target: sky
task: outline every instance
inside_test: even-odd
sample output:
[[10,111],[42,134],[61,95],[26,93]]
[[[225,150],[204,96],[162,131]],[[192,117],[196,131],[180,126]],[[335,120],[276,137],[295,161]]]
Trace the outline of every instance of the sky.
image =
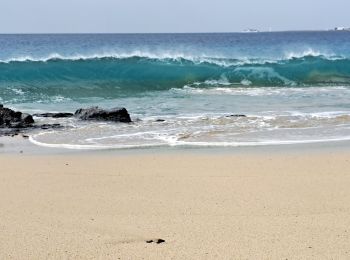
[[277,31],[286,30],[321,30],[341,26],[350,27],[350,0],[218,0],[0,0],[0,33],[122,33],[201,32],[230,32],[241,31],[248,28]]

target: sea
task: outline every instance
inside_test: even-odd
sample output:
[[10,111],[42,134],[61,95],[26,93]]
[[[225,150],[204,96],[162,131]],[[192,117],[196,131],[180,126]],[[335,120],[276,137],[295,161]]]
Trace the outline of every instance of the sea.
[[79,108],[98,106],[105,108],[124,107],[129,111],[133,122],[128,124],[107,122],[81,121],[75,118],[34,118],[38,124],[49,123],[59,123],[64,127],[50,130],[37,129],[29,132],[31,142],[42,146],[75,149],[113,149],[159,147],[231,147],[326,142],[350,140],[350,31],[308,31],[301,32],[223,33],[193,34],[42,34],[0,35],[0,103],[13,109],[29,113],[60,112],[73,112]]

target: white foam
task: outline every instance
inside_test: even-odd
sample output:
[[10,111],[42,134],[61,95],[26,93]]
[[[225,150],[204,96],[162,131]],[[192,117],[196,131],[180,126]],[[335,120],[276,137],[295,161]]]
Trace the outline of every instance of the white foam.
[[205,88],[191,87],[186,85],[182,88],[172,88],[170,91],[178,93],[196,94],[207,95],[223,95],[230,94],[228,95],[249,96],[269,96],[273,95],[280,96],[285,96],[298,94],[311,95],[315,95],[325,93],[338,93],[340,94],[345,93],[350,94],[350,88],[341,86],[337,87],[227,87]]
[[125,144],[101,145],[95,145],[88,144],[84,145],[72,144],[64,144],[46,143],[35,140],[31,135],[28,140],[34,144],[40,146],[54,148],[60,148],[80,150],[97,150],[120,149],[145,148],[168,146],[173,147],[179,146],[202,147],[233,147],[256,146],[261,146],[284,145],[301,144],[322,143],[344,141],[350,141],[350,136],[346,136],[337,138],[321,139],[295,140],[269,140],[265,141],[239,142],[192,142],[180,141],[173,137],[165,137],[161,138],[165,143],[155,143],[151,144],[147,143],[143,143],[131,145]]
[[140,144],[135,145],[123,144],[116,144],[110,145],[100,144],[69,144],[65,143],[61,144],[53,143],[49,143],[41,142],[35,139],[35,136],[29,136],[29,141],[34,144],[39,146],[53,148],[61,148],[79,150],[99,150],[120,149],[126,149],[137,148],[158,147],[163,145],[161,144],[156,143],[152,144]]
[[24,95],[25,93],[22,89],[12,88],[11,89],[15,94],[20,95]]
[[248,74],[246,77],[250,78],[267,79],[272,81],[273,80],[277,79],[281,81],[286,85],[291,86],[296,86],[297,84],[293,81],[287,78],[282,76],[273,69],[274,68],[268,67],[253,67],[249,66],[251,67],[238,67],[234,69],[234,73],[239,74],[245,75]]
[[51,53],[45,56],[32,56],[28,55],[22,56],[17,56],[1,60],[2,63],[19,62],[26,62],[30,61],[39,62],[45,62],[58,59],[63,60],[73,60],[71,61],[110,58],[120,59],[139,58],[162,60],[167,60],[180,61],[185,60],[197,63],[210,63],[225,67],[234,66],[240,66],[249,64],[253,65],[258,64],[276,63],[287,60],[306,57],[321,57],[332,60],[345,59],[347,58],[342,56],[337,56],[332,53],[317,51],[310,48],[300,52],[286,52],[283,57],[270,58],[266,57],[257,58],[253,57],[244,57],[240,56],[234,57],[229,57],[219,54],[209,54],[191,55],[185,52],[167,51],[155,51],[135,50],[126,52],[124,51],[119,52],[117,51],[81,54],[79,53],[71,55],[67,55],[58,53]]
[[69,101],[71,101],[71,98],[65,97],[61,95],[55,95],[57,96],[53,96],[49,97],[48,95],[48,97],[36,100],[35,103],[63,103]]
[[252,85],[252,82],[247,79],[245,79],[240,82],[240,83],[245,86],[249,86]]
[[52,53],[46,56],[37,57],[31,56],[19,56],[0,61],[6,63],[13,62],[38,61],[46,62],[50,60],[58,59],[65,60],[88,60],[92,59],[113,58],[117,59],[140,58],[154,59],[163,60],[175,60],[179,61],[183,60],[187,60],[199,63],[206,62],[212,62],[216,61],[220,64],[224,65],[224,62],[220,62],[220,60],[225,60],[225,57],[215,56],[208,56],[204,55],[196,56],[187,55],[183,53],[179,52],[167,52],[155,53],[144,51],[135,50],[137,51],[125,52],[104,52],[92,54],[84,54],[68,55],[64,55],[56,53]]

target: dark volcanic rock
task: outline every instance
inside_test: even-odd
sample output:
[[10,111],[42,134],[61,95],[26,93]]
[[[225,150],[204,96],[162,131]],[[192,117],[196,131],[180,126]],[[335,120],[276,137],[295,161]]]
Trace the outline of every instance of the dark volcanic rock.
[[47,113],[39,114],[35,114],[32,116],[40,117],[44,117],[59,118],[64,118],[71,117],[75,114],[71,113],[67,113],[63,112],[65,113]]
[[131,121],[130,115],[129,115],[128,111],[124,108],[103,109],[98,107],[89,107],[91,108],[83,109],[79,109],[75,112],[74,116],[82,120],[89,120],[108,121],[130,123]]
[[12,110],[13,109],[6,108],[2,106],[4,105],[0,105],[0,128],[25,128],[30,127],[33,125],[34,121],[32,116],[28,114]]
[[246,115],[240,114],[234,114],[226,116],[227,117],[248,117]]
[[[3,107],[0,103],[0,136],[15,136],[21,133],[22,135],[30,130],[37,129],[41,129],[45,130],[50,129],[65,128],[60,124],[55,123],[51,124],[35,124],[33,117],[31,115]],[[85,109],[80,109],[75,112],[75,114],[69,113],[51,113],[35,114],[34,116],[40,117],[63,118],[75,116],[77,118],[83,120],[89,120],[108,121],[128,123],[132,121],[128,112],[125,108],[104,109],[97,107],[92,107]],[[25,135],[23,136],[26,138],[29,136]]]
[[64,127],[59,124],[41,124],[43,125],[36,126],[36,128],[40,128],[44,130],[51,129],[63,128]]
[[9,136],[13,137],[18,135],[20,132],[20,130],[15,128],[0,128],[0,136]]

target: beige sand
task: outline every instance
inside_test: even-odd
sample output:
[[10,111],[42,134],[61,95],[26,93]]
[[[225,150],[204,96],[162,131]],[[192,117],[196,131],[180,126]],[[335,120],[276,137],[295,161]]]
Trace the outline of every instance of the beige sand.
[[[0,155],[0,259],[299,259],[350,259],[350,154],[345,151],[296,155],[296,153],[267,155],[226,155],[184,154],[119,156],[115,155],[51,156]],[[159,238],[167,240],[162,244],[147,244],[144,240]]]

